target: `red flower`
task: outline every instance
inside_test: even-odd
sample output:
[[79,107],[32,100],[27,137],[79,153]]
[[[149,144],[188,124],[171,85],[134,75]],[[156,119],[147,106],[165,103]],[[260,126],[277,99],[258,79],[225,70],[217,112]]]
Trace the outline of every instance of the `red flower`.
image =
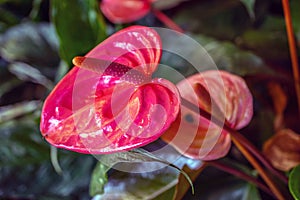
[[140,26],[133,26],[116,33],[93,49],[84,57],[74,59],[76,65],[57,85],[47,98],[43,107],[40,127],[42,134],[48,142],[57,147],[83,153],[105,154],[133,149],[147,144],[159,138],[176,118],[179,111],[180,99],[175,85],[164,79],[151,79],[151,75],[156,69],[161,56],[161,41],[157,33],[152,29]]
[[111,22],[116,23],[127,23],[135,21],[143,17],[150,11],[153,0],[106,0],[102,0],[100,6],[101,10],[103,13]]
[[[224,120],[224,123],[230,127],[236,129],[240,129],[246,126],[251,120],[253,113],[252,96],[243,79],[237,76],[224,71],[211,70],[191,76],[177,84],[177,87],[182,97],[188,100],[221,120]],[[230,149],[231,143],[230,135],[226,132],[210,121],[196,114],[183,106],[181,109],[181,118],[179,114],[175,122],[162,137],[163,140],[171,144],[180,152],[186,156],[194,159],[211,160],[217,159],[226,155]]]
[[[143,17],[149,13],[151,9],[151,4],[157,0],[102,0],[100,4],[100,8],[103,14],[112,22],[117,24],[120,23],[129,23],[137,20]],[[167,16],[163,13],[158,10],[154,9],[152,9],[154,15],[162,22],[168,27],[176,31],[183,33],[183,30]]]

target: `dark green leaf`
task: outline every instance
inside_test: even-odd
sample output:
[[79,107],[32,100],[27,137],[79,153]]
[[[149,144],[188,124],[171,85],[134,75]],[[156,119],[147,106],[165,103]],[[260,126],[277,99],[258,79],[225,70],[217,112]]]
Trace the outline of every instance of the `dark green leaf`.
[[170,189],[164,192],[160,195],[154,198],[153,200],[168,200],[173,198],[175,191],[175,187],[171,187]]
[[75,56],[82,55],[86,53],[94,47],[101,41],[106,38],[105,25],[102,16],[100,15],[98,1],[96,0],[66,0],[62,1],[58,0],[51,0],[51,17],[55,27],[60,43],[60,52],[61,58],[67,62],[70,66],[72,60]]
[[49,159],[49,150],[47,145],[43,141],[38,129],[37,122],[33,121],[34,117],[34,114],[28,115],[17,121],[12,119],[11,120],[1,124],[0,129],[1,134],[0,137],[0,168],[3,166],[23,166],[26,162],[26,164],[33,163],[39,163],[48,159]]
[[7,30],[4,34],[0,36],[0,53],[3,58],[10,62],[17,61],[26,63],[38,68],[43,73],[51,76],[59,62],[58,50],[58,42],[53,28],[54,27],[47,23],[34,23],[28,22],[26,23],[20,24]]
[[259,55],[267,59],[275,61],[285,61],[289,59],[289,52],[287,43],[287,39],[286,35],[285,30],[274,31],[262,30],[248,30],[243,34],[239,40],[239,44],[243,47],[251,50],[256,52]]
[[246,8],[248,12],[250,17],[253,19],[255,18],[255,14],[254,10],[255,0],[240,0],[244,5]]
[[41,74],[41,72],[37,69],[25,63],[19,62],[14,62],[8,66],[9,71],[14,74],[20,79],[24,81],[30,81],[42,85],[48,89],[51,90],[54,86],[52,82],[48,78]]
[[249,185],[248,183],[247,188],[243,196],[242,200],[261,200],[261,197],[258,190],[254,185],[250,184]]
[[[165,199],[167,196],[169,200],[173,195],[175,190],[175,186],[178,181],[179,170],[184,174],[185,178],[188,178],[186,174],[180,169],[183,165],[188,163],[193,168],[199,166],[201,162],[182,157],[176,152],[171,152],[161,155],[162,159],[143,149],[136,149],[130,151],[107,155],[96,156],[102,164],[112,167],[113,164],[114,166],[111,172],[110,170],[108,181],[105,185],[105,193],[97,196],[97,198],[104,199],[110,198],[117,199]],[[102,173],[108,169],[101,167],[103,166],[94,168],[102,171],[99,172],[94,171],[93,176],[99,176],[102,180],[97,189],[99,192],[103,192],[103,183],[105,179],[105,174]],[[178,159],[171,164],[163,158],[171,158],[173,157]],[[154,148],[156,144],[154,144],[149,145]],[[177,171],[173,171],[175,167]],[[187,181],[191,184],[190,180]],[[93,185],[96,186],[95,182]],[[136,184],[131,184],[133,182]]]
[[165,0],[163,1],[156,1],[152,4],[154,4],[153,6],[158,9],[169,9],[173,7],[178,6],[181,2],[188,1],[190,0]]
[[41,6],[42,0],[33,0],[32,5],[32,9],[29,16],[30,16],[30,18],[34,20],[35,19],[37,19],[39,11]]
[[289,189],[291,193],[295,199],[296,200],[300,200],[300,165],[299,165],[293,169],[290,173],[289,178]]
[[228,200],[226,199],[235,200],[241,200],[247,188],[247,183],[231,175],[225,174],[215,169],[207,168],[200,175],[196,180],[194,184],[195,186],[195,195],[190,194],[192,193],[187,193],[183,200],[196,200],[203,199],[224,200]]
[[8,121],[20,116],[30,113],[34,111],[40,106],[41,106],[41,102],[39,101],[30,101],[26,102],[23,102],[12,105],[7,106],[3,107],[0,107],[0,124],[4,122]]
[[249,16],[241,2],[237,0],[229,1],[222,1],[222,3],[217,0],[212,0],[210,1],[202,1],[198,3],[193,3],[187,4],[184,8],[186,9],[180,9],[175,15],[175,20],[179,24],[185,27],[185,31],[186,30],[193,33],[199,33],[207,35],[214,37],[218,39],[227,40],[233,40],[239,35],[244,32],[247,28],[251,26],[251,21]]
[[263,74],[267,74],[271,75],[273,73],[271,69],[267,66],[262,58],[248,51],[245,51],[239,48],[231,42],[223,42],[201,35],[194,36],[198,42],[205,48],[216,64],[219,69],[228,71],[237,74],[241,76],[258,74],[262,73]]
[[160,158],[143,149],[139,148],[140,149],[134,149],[129,151],[121,152],[113,154],[109,154],[102,156],[101,157],[101,161],[107,165],[112,166],[116,164],[121,162],[130,163],[152,162],[157,162],[173,168],[177,170],[184,175],[184,176],[192,187],[192,191],[193,189],[193,184],[191,180],[187,174],[185,172],[175,165],[171,163],[166,160]]
[[9,79],[11,80],[6,81],[3,83],[1,83],[0,93],[0,97],[4,95],[5,93],[10,91],[15,87],[21,84],[22,82],[22,81],[15,77],[13,78]]
[[[292,21],[295,33],[298,40],[299,41],[300,41],[300,13],[298,8],[300,7],[300,1],[294,0],[292,1],[290,1],[290,6],[292,18]],[[299,47],[299,42],[298,44]]]
[[165,168],[151,172],[143,173],[127,173],[120,171],[113,171],[110,175],[107,183],[105,186],[105,193],[97,196],[97,198],[102,200],[111,199],[121,200],[126,199],[153,199],[166,192],[171,192],[170,189],[176,185],[178,173],[175,172],[169,168]]
[[108,181],[107,176],[107,172],[110,168],[100,162],[99,161],[93,171],[91,178],[90,184],[90,188],[89,192],[91,196],[94,196],[98,194],[103,194],[104,192],[104,186],[107,182]]

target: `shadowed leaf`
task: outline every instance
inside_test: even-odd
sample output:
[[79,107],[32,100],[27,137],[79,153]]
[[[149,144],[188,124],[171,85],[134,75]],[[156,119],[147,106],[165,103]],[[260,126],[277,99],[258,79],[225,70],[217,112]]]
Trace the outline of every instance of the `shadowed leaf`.
[[65,0],[63,3],[59,0],[52,0],[51,3],[51,18],[58,36],[60,45],[60,54],[62,59],[70,66],[72,61],[73,57],[87,53],[87,52],[104,39],[106,39],[105,24],[99,11],[98,6],[98,1],[94,0]]

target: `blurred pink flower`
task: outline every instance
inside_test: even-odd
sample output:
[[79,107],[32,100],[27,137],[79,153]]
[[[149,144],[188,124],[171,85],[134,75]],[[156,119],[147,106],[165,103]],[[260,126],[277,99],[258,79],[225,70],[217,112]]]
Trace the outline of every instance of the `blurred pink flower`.
[[149,12],[151,8],[151,3],[155,1],[153,0],[102,0],[100,4],[100,8],[102,12],[111,22],[116,23],[127,23],[135,21],[143,17]]
[[[223,120],[226,125],[234,129],[240,129],[246,126],[251,120],[253,113],[252,96],[246,84],[242,78],[224,71],[211,70],[196,74],[178,83],[177,86],[182,97],[188,100],[221,120]],[[212,160],[220,158],[226,155],[230,149],[231,143],[230,135],[226,132],[210,121],[198,115],[182,105],[181,110],[181,114],[162,137],[163,140],[169,143],[185,156],[195,159]],[[191,133],[196,132],[195,135]]]

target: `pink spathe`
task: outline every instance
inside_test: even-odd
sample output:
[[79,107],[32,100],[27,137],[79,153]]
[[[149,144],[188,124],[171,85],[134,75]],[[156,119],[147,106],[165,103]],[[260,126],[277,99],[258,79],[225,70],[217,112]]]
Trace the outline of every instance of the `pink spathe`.
[[180,107],[180,98],[176,86],[165,79],[151,79],[151,75],[156,69],[161,56],[161,41],[157,33],[151,28],[139,26],[132,26],[116,33],[100,44],[83,57],[74,60],[81,66],[75,66],[56,86],[46,99],[42,111],[40,129],[42,134],[49,143],[59,148],[64,148],[76,152],[92,154],[105,154],[123,151],[143,146],[159,138],[177,117]]

